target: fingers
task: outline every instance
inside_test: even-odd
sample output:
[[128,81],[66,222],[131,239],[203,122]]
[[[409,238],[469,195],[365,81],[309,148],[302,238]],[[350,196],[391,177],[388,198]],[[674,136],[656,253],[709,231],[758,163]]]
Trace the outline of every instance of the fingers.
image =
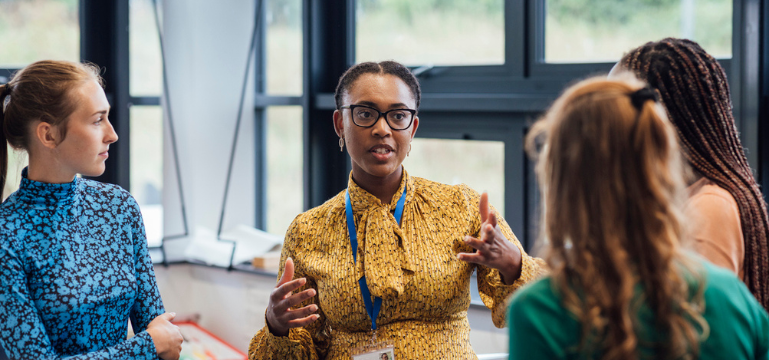
[[485,250],[489,246],[488,245],[485,240],[481,240],[471,236],[465,236],[465,240],[464,238],[465,243],[472,247],[474,249],[481,251]]
[[271,298],[274,303],[276,303],[284,299],[288,296],[294,291],[298,289],[306,284],[306,278],[299,278],[301,279],[296,279],[281,285],[276,286],[271,294]]
[[278,286],[280,286],[292,280],[294,275],[294,266],[293,261],[290,257],[286,259],[286,260],[283,273],[277,285]]
[[291,327],[302,327],[306,326],[319,319],[320,315],[316,314],[314,314],[301,318],[292,320],[288,322],[290,328]]
[[274,301],[274,311],[279,314],[286,311],[290,311],[289,309],[311,298],[316,295],[316,290],[312,289],[308,289],[301,292],[292,295],[286,298],[282,299],[278,301]]
[[487,223],[490,224],[492,229],[497,227],[497,221],[496,216],[494,212],[489,211],[489,213],[487,217]]
[[479,205],[479,209],[481,218],[481,222],[484,223],[486,222],[489,215],[488,193],[484,191],[481,195]]
[[459,253],[457,256],[458,259],[462,261],[479,264],[485,264],[487,260],[485,256],[482,252],[477,252],[473,253]]
[[170,322],[176,317],[176,313],[174,312],[169,312],[171,313],[166,313],[162,315],[166,320]]
[[175,318],[176,314],[175,312],[168,312],[158,316],[152,320],[153,322],[157,320],[170,322]]

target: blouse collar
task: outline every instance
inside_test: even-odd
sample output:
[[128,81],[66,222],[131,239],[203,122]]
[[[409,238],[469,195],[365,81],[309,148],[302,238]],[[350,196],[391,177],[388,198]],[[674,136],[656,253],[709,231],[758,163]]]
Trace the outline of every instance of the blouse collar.
[[56,205],[61,205],[70,203],[74,198],[76,194],[77,184],[79,180],[76,176],[71,182],[58,184],[46,183],[28,179],[28,168],[22,169],[22,176],[19,189],[16,193],[19,199],[26,203],[33,204]]
[[361,187],[353,180],[352,173],[350,173],[348,181],[348,189],[354,213],[358,213],[372,207],[377,207],[384,206],[388,207],[391,212],[395,209],[397,202],[405,189],[407,189],[405,203],[408,204],[414,197],[414,179],[408,175],[407,171],[403,167],[403,173],[400,184],[389,204],[383,204],[381,200]]

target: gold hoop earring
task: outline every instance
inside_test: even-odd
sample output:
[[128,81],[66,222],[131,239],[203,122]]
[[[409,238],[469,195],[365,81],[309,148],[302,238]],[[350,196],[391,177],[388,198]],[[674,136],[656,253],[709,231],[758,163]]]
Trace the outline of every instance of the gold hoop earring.
[[340,136],[339,141],[340,152],[343,152],[344,146],[345,144],[344,139],[345,138],[341,137]]
[[412,146],[410,142],[409,144],[409,148],[407,152],[407,156],[411,155],[410,154],[410,150],[411,152]]

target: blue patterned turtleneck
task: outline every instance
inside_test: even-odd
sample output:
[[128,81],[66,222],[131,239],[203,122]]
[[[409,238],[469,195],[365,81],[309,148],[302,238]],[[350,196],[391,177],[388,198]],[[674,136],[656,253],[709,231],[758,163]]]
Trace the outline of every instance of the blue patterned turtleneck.
[[[145,238],[143,223],[138,205],[129,193],[117,186],[79,178],[65,184],[49,184],[29,180],[24,169],[20,188],[0,205],[0,327],[0,343],[10,359],[55,359],[71,356],[75,359],[156,359],[156,349],[146,328],[150,321],[164,312]],[[126,340],[129,317],[136,336]]]

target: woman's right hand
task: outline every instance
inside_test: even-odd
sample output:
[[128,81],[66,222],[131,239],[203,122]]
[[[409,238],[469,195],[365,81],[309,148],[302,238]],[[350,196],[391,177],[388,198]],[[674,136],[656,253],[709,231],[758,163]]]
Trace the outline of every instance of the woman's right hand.
[[150,335],[156,348],[156,352],[161,359],[167,360],[169,359],[174,360],[179,359],[183,340],[179,327],[171,323],[176,314],[172,312],[158,316],[150,322],[146,330]]
[[306,284],[306,279],[302,278],[293,280],[294,270],[293,260],[289,257],[285,262],[283,274],[270,296],[266,314],[266,319],[269,330],[273,335],[282,336],[288,335],[290,328],[301,327],[308,325],[319,318],[319,314],[312,314],[318,310],[318,306],[313,304],[297,309],[290,309],[294,306],[316,295],[316,290],[311,288],[295,294],[293,292]]

